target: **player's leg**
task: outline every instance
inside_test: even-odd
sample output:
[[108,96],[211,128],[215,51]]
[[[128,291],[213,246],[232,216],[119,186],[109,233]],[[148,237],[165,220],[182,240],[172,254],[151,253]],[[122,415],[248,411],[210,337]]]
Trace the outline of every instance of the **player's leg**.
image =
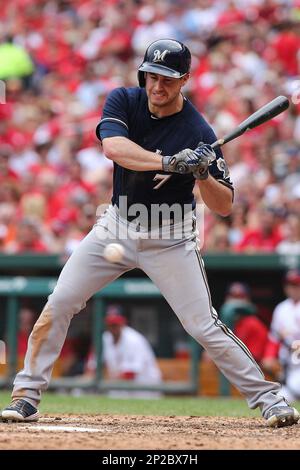
[[187,332],[199,342],[208,352],[210,356],[221,371],[232,384],[236,386],[247,399],[250,408],[260,407],[264,417],[268,418],[268,412],[273,407],[286,406],[284,399],[278,393],[280,388],[278,384],[266,381],[259,367],[246,347],[218,318],[216,311],[212,307],[210,295],[203,262],[194,242],[194,249],[188,249],[192,246],[185,241],[148,240],[149,248],[139,253],[139,265],[156,284],[178,317]]
[[[109,263],[103,256],[104,249],[107,244],[116,241],[111,234],[107,236],[109,215],[106,215],[101,219],[73,253],[62,270],[56,286],[33,329],[29,338],[27,351],[24,362],[24,368],[16,375],[12,396],[13,400],[25,398],[30,404],[36,407],[40,401],[41,391],[46,389],[49,383],[54,363],[59,355],[65,340],[70,322],[73,316],[85,307],[86,302],[93,294],[118,277],[124,272],[134,267],[135,258],[130,240],[121,240],[125,247],[125,256],[120,263]],[[5,413],[1,414],[4,418]]]

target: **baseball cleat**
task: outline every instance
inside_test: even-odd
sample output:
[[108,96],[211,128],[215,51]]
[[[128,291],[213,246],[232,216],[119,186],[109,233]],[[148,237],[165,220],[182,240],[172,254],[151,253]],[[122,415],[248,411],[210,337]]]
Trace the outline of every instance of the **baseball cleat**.
[[23,399],[17,399],[12,401],[12,403],[2,411],[1,415],[2,421],[25,422],[29,422],[38,421],[39,417],[39,410]]
[[278,427],[290,426],[297,423],[300,417],[299,413],[295,408],[288,406],[280,406],[271,408],[267,414],[266,418],[267,420],[267,424],[271,427]]

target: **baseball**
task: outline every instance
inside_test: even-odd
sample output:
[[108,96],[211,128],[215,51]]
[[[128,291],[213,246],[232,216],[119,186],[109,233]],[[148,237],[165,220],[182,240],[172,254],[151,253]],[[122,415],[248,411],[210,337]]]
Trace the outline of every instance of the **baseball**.
[[121,261],[124,255],[124,247],[121,245],[117,243],[112,243],[108,245],[107,245],[104,250],[104,256],[107,261],[114,263],[116,263]]

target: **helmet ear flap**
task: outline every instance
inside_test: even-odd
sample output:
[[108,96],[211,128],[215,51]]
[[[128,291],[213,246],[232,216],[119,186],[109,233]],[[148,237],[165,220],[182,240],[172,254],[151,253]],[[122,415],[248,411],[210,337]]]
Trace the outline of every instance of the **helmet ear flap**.
[[145,87],[146,82],[145,77],[145,72],[139,71],[138,72],[138,78],[139,86],[141,87]]

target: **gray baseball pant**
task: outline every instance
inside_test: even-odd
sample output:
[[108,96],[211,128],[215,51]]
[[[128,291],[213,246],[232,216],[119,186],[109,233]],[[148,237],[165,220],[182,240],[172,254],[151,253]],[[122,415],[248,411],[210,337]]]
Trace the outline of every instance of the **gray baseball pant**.
[[[209,355],[223,374],[246,398],[250,408],[260,407],[263,415],[274,405],[285,405],[284,398],[278,394],[281,385],[266,380],[246,346],[219,320],[216,312],[213,308],[203,262],[198,249],[195,231],[190,226],[182,239],[165,237],[164,233],[169,227],[151,232],[143,228],[120,217],[116,209],[110,206],[106,213],[100,217],[94,227],[73,253],[65,265],[59,277],[58,281],[30,335],[23,369],[16,375],[12,395],[13,399],[24,398],[36,407],[41,399],[41,391],[46,390],[50,380],[54,362],[58,357],[63,346],[72,317],[85,307],[87,300],[95,293],[125,272],[134,268],[141,268],[157,286],[189,334],[206,349]],[[125,247],[125,255],[122,261],[114,264],[105,260],[103,253],[106,244],[120,242]],[[171,228],[176,232],[180,223]]]

